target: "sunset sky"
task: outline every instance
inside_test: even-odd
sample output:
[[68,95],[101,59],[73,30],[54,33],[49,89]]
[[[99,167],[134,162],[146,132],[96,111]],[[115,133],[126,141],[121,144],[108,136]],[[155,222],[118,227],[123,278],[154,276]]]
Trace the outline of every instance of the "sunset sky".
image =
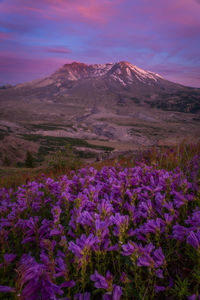
[[181,83],[189,86],[200,87],[200,0],[0,0],[0,85],[9,83],[14,84],[35,79],[49,75],[64,64],[69,62],[76,61],[88,63],[99,63],[114,62],[125,60],[144,69],[159,73],[164,77],[172,81]]

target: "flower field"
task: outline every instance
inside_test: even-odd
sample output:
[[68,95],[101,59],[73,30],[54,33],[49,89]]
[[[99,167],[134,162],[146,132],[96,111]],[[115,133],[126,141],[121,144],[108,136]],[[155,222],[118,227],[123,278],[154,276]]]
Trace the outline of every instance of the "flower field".
[[0,245],[1,249],[0,260],[0,299],[40,300],[57,299],[63,300],[72,299],[86,300],[91,299],[103,299],[107,300],[130,299],[144,300],[149,299],[200,299],[200,196],[199,189],[200,155],[195,155],[188,159],[184,166],[169,169],[160,167],[156,164],[150,165],[144,160],[137,163],[132,167],[128,167],[118,164],[114,166],[104,166],[99,170],[93,167],[80,169],[69,176],[64,175],[56,179],[43,177],[39,180],[19,186],[17,190],[0,188]]

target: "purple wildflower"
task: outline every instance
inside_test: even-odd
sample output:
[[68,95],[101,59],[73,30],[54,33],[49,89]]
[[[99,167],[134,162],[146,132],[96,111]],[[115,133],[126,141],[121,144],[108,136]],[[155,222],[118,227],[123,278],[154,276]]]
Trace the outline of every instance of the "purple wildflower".
[[50,236],[62,235],[63,231],[64,230],[62,225],[60,224],[55,225],[58,227],[53,228],[50,232]]
[[120,300],[120,299],[122,295],[122,288],[121,287],[117,285],[113,285],[113,290],[112,299],[115,300]]
[[14,259],[15,261],[16,255],[14,254],[6,254],[8,253],[4,254],[4,262],[1,264],[0,265],[1,268],[4,264],[4,266],[11,264],[13,261]]
[[174,238],[180,241],[184,241],[185,237],[187,233],[187,228],[185,228],[185,227],[178,224],[177,224],[173,226],[173,238]]
[[95,226],[96,234],[99,238],[102,241],[105,237],[109,235],[109,231],[108,227],[110,226],[110,221],[107,219],[106,219],[103,221],[101,221],[100,216],[96,214],[95,217]]
[[51,210],[51,212],[53,216],[54,223],[57,224],[60,222],[60,216],[62,211],[60,207],[61,206],[54,206]]
[[193,247],[197,249],[200,248],[200,230],[198,230],[196,234],[192,231],[191,230],[187,238],[187,243],[191,245]]
[[156,285],[155,288],[156,293],[158,293],[166,290],[166,287],[162,286],[160,286]]
[[104,247],[104,249],[106,249],[108,251],[118,251],[119,250],[119,246],[120,245],[116,244],[114,245],[113,245],[109,247]]
[[161,218],[157,218],[156,220],[152,219],[153,220],[148,220],[146,224],[145,223],[143,227],[142,227],[141,231],[145,233],[158,233],[163,232],[164,222]]
[[78,293],[80,294],[76,294],[74,299],[81,300],[90,300],[90,293],[88,292],[83,293],[85,294]]
[[96,270],[94,274],[90,276],[90,279],[95,282],[95,287],[98,288],[102,288],[106,290],[109,288],[110,284],[112,284],[113,277],[111,273],[108,270],[106,273],[106,277],[101,276]]
[[116,225],[118,230],[119,232],[121,228],[122,229],[125,231],[128,227],[129,221],[129,216],[127,215],[121,215],[118,213],[116,213],[114,217],[113,214],[110,218],[110,221],[111,223]]
[[93,226],[93,218],[92,214],[87,211],[83,211],[77,219],[77,221],[76,219],[77,223],[79,223],[84,226],[85,225],[87,225],[91,227]]
[[174,199],[174,203],[176,208],[180,208],[182,206],[187,202],[186,198],[181,192],[173,191],[173,193],[171,193],[175,196]]
[[107,281],[106,278],[101,275],[100,275],[96,270],[94,274],[90,276],[90,279],[95,282],[95,287],[98,288],[108,289],[109,286]]
[[68,249],[74,253],[76,257],[81,258],[83,253],[82,252],[82,248],[72,241],[71,242],[70,240]]
[[160,246],[159,248],[155,250],[153,254],[153,258],[155,263],[155,267],[158,268],[164,264],[165,263],[165,259],[164,255],[162,251],[162,249]]
[[138,247],[136,243],[129,241],[127,242],[129,243],[122,245],[122,251],[123,249],[122,255],[127,256],[128,256],[134,253],[138,250]]
[[151,256],[147,254],[144,254],[138,258],[137,266],[153,267],[154,265],[154,261],[151,257]]
[[195,294],[194,294],[190,296],[186,299],[191,300],[200,300],[200,296]]
[[163,274],[163,270],[161,269],[157,269],[155,272],[156,276],[159,278],[164,278]]
[[151,215],[152,209],[152,203],[150,199],[147,199],[147,201],[141,201],[141,203],[139,205],[140,212],[141,212],[143,217],[147,217]]
[[111,212],[113,212],[113,207],[111,203],[107,200],[106,199],[102,199],[101,203],[99,204],[98,204],[97,208],[100,214],[103,215],[108,215],[106,216],[110,215]]
[[36,217],[31,217],[27,220],[26,221],[24,224],[26,231],[26,235],[22,242],[22,244],[33,242],[36,242],[36,237],[38,230],[38,223],[39,219],[36,215]]
[[195,210],[197,211],[194,211],[191,217],[187,217],[189,218],[185,221],[185,223],[190,225],[191,226],[193,227],[189,229],[194,230],[196,230],[199,226],[200,228],[200,210]]
[[174,218],[174,216],[169,214],[170,213],[165,213],[164,216],[165,220],[167,225],[171,224]]
[[66,281],[60,285],[61,288],[65,288],[66,287],[71,288],[75,286],[76,285],[74,280],[69,280],[71,281]]
[[127,276],[125,272],[122,272],[122,274],[120,278],[120,279],[123,283],[127,283],[130,282],[130,281]]
[[19,275],[19,282],[21,287],[23,287],[22,293],[22,297],[26,299],[28,299],[37,300],[40,296],[41,294],[43,300],[53,299],[51,300],[56,299],[56,294],[60,294],[59,295],[63,294],[63,291],[58,286],[53,283],[49,277],[49,276],[45,269],[45,266],[36,262],[34,258],[29,255],[24,255],[21,260],[18,268],[17,271]]
[[112,300],[112,293],[110,292],[108,292],[103,295],[103,300]]
[[72,240],[71,242],[70,240],[69,245],[68,249],[74,253],[79,259],[82,258],[83,254],[83,250],[84,251],[88,252],[95,244],[99,242],[99,239],[96,237],[91,233],[87,238],[85,234],[82,234],[80,238],[81,239],[77,239],[75,244]]
[[0,292],[2,292],[3,294],[3,292],[7,293],[11,292],[15,292],[15,288],[8,286],[4,286],[0,285]]

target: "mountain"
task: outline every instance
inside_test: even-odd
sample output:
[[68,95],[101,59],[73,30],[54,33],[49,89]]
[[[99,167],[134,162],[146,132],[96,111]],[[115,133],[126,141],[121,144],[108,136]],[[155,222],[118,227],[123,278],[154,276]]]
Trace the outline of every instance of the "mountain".
[[76,62],[66,64],[48,77],[13,86],[5,86],[0,89],[0,142],[12,145],[11,149],[16,149],[18,144],[23,150],[24,140],[34,142],[36,147],[31,146],[37,153],[38,149],[47,149],[49,144],[43,137],[82,139],[94,144],[110,146],[116,149],[130,149],[140,146],[147,146],[155,144],[166,144],[176,142],[184,138],[199,138],[200,104],[200,89],[187,87],[167,80],[158,74],[139,68],[125,61],[115,63],[99,64],[87,64]]
[[98,98],[102,103],[106,97],[112,98],[112,105],[117,103],[124,104],[131,99],[135,102],[167,110],[197,113],[200,109],[200,89],[185,87],[179,84],[173,83],[163,78],[158,74],[149,71],[145,71],[127,62],[123,61],[117,63],[97,64],[89,65],[82,63],[74,62],[70,64],[66,64],[49,77],[31,82],[19,85],[9,91],[11,95],[14,90],[15,95],[20,97],[22,92],[29,100],[36,97],[42,100],[48,100],[59,101],[63,98],[70,97],[75,98],[82,103],[82,101],[92,105]]

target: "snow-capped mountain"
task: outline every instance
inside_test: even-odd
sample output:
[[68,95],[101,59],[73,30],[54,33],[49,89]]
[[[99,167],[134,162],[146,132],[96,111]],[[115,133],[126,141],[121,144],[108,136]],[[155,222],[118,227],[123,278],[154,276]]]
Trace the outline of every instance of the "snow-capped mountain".
[[81,79],[102,78],[106,78],[108,77],[116,81],[124,86],[131,84],[138,81],[145,83],[152,81],[156,82],[162,77],[158,74],[148,71],[146,71],[131,64],[128,62],[123,61],[116,63],[96,64],[86,65],[88,64],[74,62],[70,64],[65,65],[52,75],[52,78],[54,78],[60,82],[64,80],[76,81]]
[[137,104],[160,108],[166,110],[171,110],[189,112],[195,112],[200,110],[200,89],[189,88],[169,81],[157,74],[150,71],[146,71],[126,61],[116,62],[118,63],[94,64],[88,64],[77,62],[66,64],[50,76],[46,78],[18,86],[20,88],[22,87],[28,91],[28,98],[35,95],[43,100],[47,99],[52,101],[71,101],[74,103],[84,103],[89,106],[97,104],[107,105],[109,100],[109,105],[128,105],[135,100]]
[[194,138],[195,141],[200,138],[199,126],[200,116],[200,89],[190,88],[171,82],[152,72],[144,70],[127,62],[123,61],[118,63],[95,64],[74,63],[66,64],[48,77],[26,83],[20,84],[14,87],[9,86],[0,88],[0,165],[6,155],[13,161],[24,159],[27,150],[38,152],[39,157],[43,154],[56,150],[59,145],[64,145],[68,142],[81,146],[88,145],[84,140],[89,141],[93,144],[97,142],[97,147],[106,146],[121,150],[154,145],[167,145],[185,139]]
[[146,71],[126,61],[122,61],[117,63],[95,64],[88,64],[77,62],[66,64],[60,68],[50,76],[45,78],[22,84],[17,85],[16,87],[7,89],[3,91],[5,97],[13,97],[17,98],[22,96],[28,100],[35,99],[40,99],[41,101],[66,102],[79,105],[84,104],[85,106],[92,107],[98,105],[106,106],[108,105],[113,107],[122,105],[130,107],[133,103],[144,106],[154,107],[165,110],[188,112],[198,112],[200,109],[200,89],[190,88],[168,81],[158,74],[154,73],[150,71]]

